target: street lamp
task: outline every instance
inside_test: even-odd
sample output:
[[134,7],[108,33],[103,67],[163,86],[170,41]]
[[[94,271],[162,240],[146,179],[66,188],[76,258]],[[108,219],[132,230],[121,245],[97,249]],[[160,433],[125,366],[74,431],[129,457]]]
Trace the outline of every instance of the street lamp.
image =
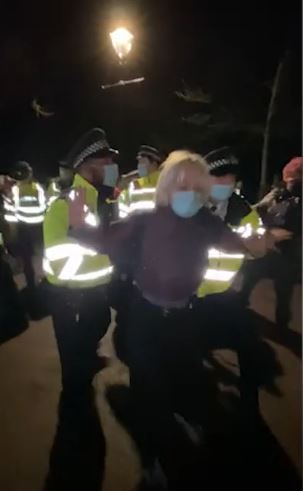
[[123,62],[130,52],[132,48],[132,42],[134,38],[133,34],[124,27],[119,27],[110,33],[110,36],[113,47],[121,63]]

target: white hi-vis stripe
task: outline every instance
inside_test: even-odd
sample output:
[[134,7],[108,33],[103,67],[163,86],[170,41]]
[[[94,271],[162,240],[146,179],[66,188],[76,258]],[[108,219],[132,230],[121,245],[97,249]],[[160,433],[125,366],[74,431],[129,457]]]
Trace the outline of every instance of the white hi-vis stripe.
[[208,258],[211,259],[215,258],[220,259],[243,259],[245,256],[242,254],[229,254],[219,250],[214,249],[210,249],[208,252]]
[[233,228],[232,230],[237,233],[243,238],[249,238],[253,233],[253,229],[250,223],[245,225]]
[[15,206],[11,203],[5,199],[4,200],[4,208],[5,210],[15,212]]
[[44,219],[44,215],[36,216],[25,217],[21,215],[18,213],[16,213],[16,217],[17,221],[18,221],[29,224],[37,224],[42,223]]
[[130,208],[126,205],[123,203],[119,203],[119,218],[126,218],[130,212]]
[[10,215],[6,214],[5,213],[4,218],[6,222],[15,223],[18,221],[16,217],[14,215]]
[[31,215],[39,213],[44,213],[45,209],[45,206],[41,206],[37,205],[38,206],[19,206],[18,208],[18,212],[21,212],[26,214]]
[[136,211],[139,210],[150,210],[155,208],[155,204],[154,201],[140,201],[132,203],[131,202],[130,208],[130,212]]
[[68,258],[66,262],[59,275],[59,279],[62,280],[68,280],[72,278],[76,273],[79,269],[83,261],[83,255],[80,253],[76,254],[74,254]]
[[76,281],[88,281],[111,275],[113,271],[113,266],[109,266],[109,267],[101,269],[97,271],[81,274],[79,274],[71,278],[71,280]]
[[127,213],[129,212],[129,207],[123,203],[119,203],[119,211]]
[[220,270],[212,269],[207,269],[205,273],[204,278],[205,280],[209,280],[227,282],[231,280],[236,274],[236,272]]
[[62,259],[67,259],[67,260],[58,277],[60,280],[77,281],[88,281],[93,280],[110,275],[113,271],[113,267],[109,266],[96,271],[80,274],[76,274],[82,264],[85,255],[90,256],[96,256],[97,252],[93,250],[83,247],[77,244],[62,244],[45,249],[45,256],[43,262],[43,268],[46,274],[55,274],[51,266],[51,261],[54,261]]
[[138,195],[136,196],[147,194],[154,194],[156,190],[156,188],[149,188],[133,189],[131,186],[130,188],[130,195],[133,196]]
[[50,205],[59,197],[55,196],[51,196],[48,200],[47,202],[47,206],[50,207]]
[[72,244],[66,243],[68,244],[61,244],[47,248],[45,251],[45,256],[49,261],[54,261],[66,258],[74,254],[80,254],[84,255],[93,256],[97,255],[97,252],[91,249],[83,247],[78,244]]
[[45,273],[53,275],[54,273],[54,272],[50,264],[50,261],[46,258],[44,256],[43,261],[43,270]]

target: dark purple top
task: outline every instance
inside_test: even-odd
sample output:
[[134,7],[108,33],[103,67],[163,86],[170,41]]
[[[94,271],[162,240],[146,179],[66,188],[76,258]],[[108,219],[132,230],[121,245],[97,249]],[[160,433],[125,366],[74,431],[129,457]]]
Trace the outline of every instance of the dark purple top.
[[191,218],[180,218],[168,207],[162,207],[149,212],[133,215],[128,219],[112,224],[106,232],[91,231],[86,235],[87,230],[76,234],[78,238],[95,246],[102,252],[107,253],[114,264],[132,262],[132,272],[134,280],[145,297],[158,304],[167,306],[184,303],[194,294],[201,282],[208,263],[208,251],[212,246],[231,252],[241,252],[246,251],[239,237],[230,230],[221,219],[215,216],[206,208],[202,208],[197,215]]

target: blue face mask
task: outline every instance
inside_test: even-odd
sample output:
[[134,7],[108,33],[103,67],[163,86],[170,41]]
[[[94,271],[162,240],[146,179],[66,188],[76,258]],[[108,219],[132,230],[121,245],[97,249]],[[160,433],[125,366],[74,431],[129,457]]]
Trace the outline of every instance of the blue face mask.
[[196,215],[199,210],[203,205],[200,193],[193,191],[178,191],[173,193],[171,206],[175,214],[183,218],[188,218]]
[[235,186],[231,185],[216,184],[211,187],[210,195],[211,197],[212,198],[217,201],[224,201],[230,198],[233,192]]
[[103,184],[106,186],[111,187],[115,187],[117,183],[119,176],[119,168],[117,164],[113,163],[114,164],[105,165],[104,167],[104,171]]
[[139,177],[146,177],[148,174],[148,164],[146,163],[138,163],[138,168],[137,166]]

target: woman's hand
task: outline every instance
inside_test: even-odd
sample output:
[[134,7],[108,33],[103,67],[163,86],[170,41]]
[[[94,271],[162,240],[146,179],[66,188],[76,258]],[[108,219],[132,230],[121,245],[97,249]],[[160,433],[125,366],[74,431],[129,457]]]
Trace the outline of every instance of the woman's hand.
[[73,189],[70,193],[68,197],[69,215],[69,226],[74,229],[80,229],[85,227],[85,189],[81,188]]

